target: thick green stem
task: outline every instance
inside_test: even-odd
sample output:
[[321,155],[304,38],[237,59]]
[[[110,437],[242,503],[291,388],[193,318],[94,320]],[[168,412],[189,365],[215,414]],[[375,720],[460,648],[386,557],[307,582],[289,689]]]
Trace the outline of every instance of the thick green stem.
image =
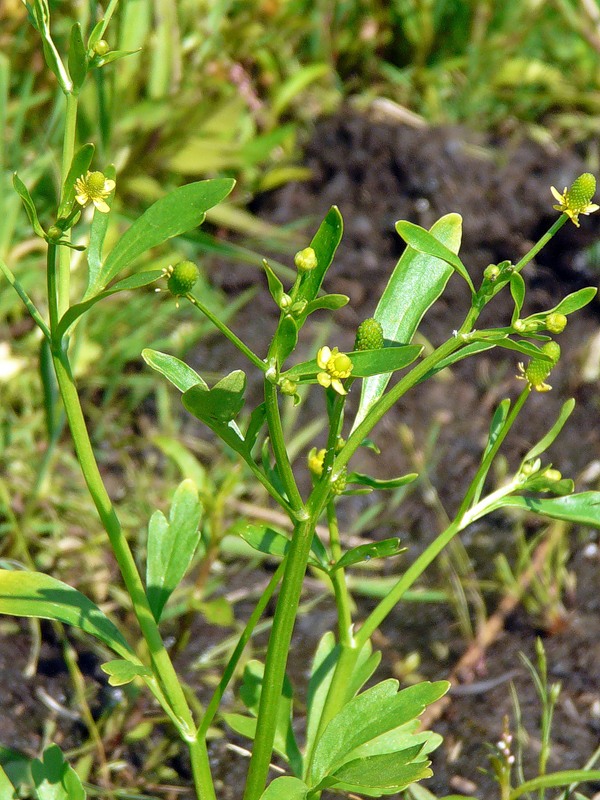
[[[352,619],[350,607],[350,597],[346,583],[344,569],[340,568],[334,571],[330,576],[333,584],[338,616],[338,627],[340,644],[345,647],[351,647],[353,642],[352,631]],[[327,503],[327,515],[332,557],[336,562],[342,556],[342,552],[337,517],[333,499]]]
[[[66,97],[65,126],[63,141],[62,168],[63,180],[67,176],[72,162],[75,149],[77,121],[78,99],[77,94],[69,93]],[[71,251],[70,247],[62,246],[59,253],[58,290],[57,298],[59,318],[68,310],[70,303],[70,277]],[[71,234],[70,229],[63,233],[63,239],[71,241]]]
[[278,470],[293,510],[298,520],[307,517],[302,498],[298,490],[287,451],[278,404],[277,387],[265,378],[264,389],[267,425]]

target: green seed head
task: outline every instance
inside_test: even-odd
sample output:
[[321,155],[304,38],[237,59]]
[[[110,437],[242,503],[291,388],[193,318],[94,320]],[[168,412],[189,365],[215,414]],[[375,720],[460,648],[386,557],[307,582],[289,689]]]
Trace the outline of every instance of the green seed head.
[[305,272],[312,271],[318,264],[316,253],[312,247],[308,247],[296,253],[294,260],[295,265],[299,272]]
[[561,354],[561,349],[557,342],[549,341],[544,344],[541,349],[545,354],[551,358],[552,362],[552,367],[555,366],[559,359]]
[[565,315],[558,313],[552,313],[547,316],[545,321],[547,330],[554,334],[558,334],[562,332],[565,328],[567,324],[567,318]]
[[382,326],[375,318],[367,318],[358,327],[355,342],[355,350],[359,351],[381,349],[384,345],[384,340]]
[[199,277],[199,271],[197,266],[191,261],[182,261],[173,267],[168,279],[167,284],[168,290],[175,296],[183,296],[190,292],[196,283]]
[[334,495],[341,495],[344,491],[346,487],[347,481],[347,471],[346,467],[343,467],[342,470],[335,480],[331,481],[331,490]]
[[102,192],[104,189],[106,181],[106,177],[102,172],[98,171],[88,173],[86,180],[88,186],[91,194],[93,195],[94,192]]
[[596,190],[596,178],[590,173],[584,173],[577,178],[573,183],[567,193],[567,200],[569,207],[573,210],[580,210],[586,208],[592,200]]

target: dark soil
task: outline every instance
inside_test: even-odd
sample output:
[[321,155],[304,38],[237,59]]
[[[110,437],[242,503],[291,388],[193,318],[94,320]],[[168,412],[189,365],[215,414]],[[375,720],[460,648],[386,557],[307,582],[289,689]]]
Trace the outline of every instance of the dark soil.
[[[326,341],[350,350],[358,322],[371,314],[403,247],[393,223],[404,218],[428,227],[443,214],[455,210],[465,218],[461,256],[477,283],[486,264],[518,259],[555,220],[549,186],[561,189],[587,168],[579,155],[559,153],[523,139],[483,139],[459,129],[413,129],[345,113],[319,124],[305,154],[314,177],[306,183],[289,185],[256,203],[255,212],[280,225],[305,218],[308,239],[332,204],[340,206],[346,233],[326,282],[327,291],[348,293],[352,303],[335,315],[336,325]],[[564,609],[556,604],[534,616],[519,608],[468,679],[475,679],[479,692],[456,695],[435,727],[446,739],[434,759],[434,777],[426,785],[437,794],[472,794],[482,799],[499,796],[490,775],[480,771],[488,766],[486,743],[495,743],[501,736],[504,716],[512,714],[509,681],[490,686],[487,679],[513,676],[530,741],[526,749],[526,775],[534,776],[539,737],[540,706],[532,682],[518,655],[522,652],[535,661],[535,640],[541,634],[546,649],[551,681],[561,681],[563,689],[557,705],[550,770],[582,767],[597,747],[600,739],[600,552],[597,532],[566,527],[567,569],[576,579],[576,589],[564,595]],[[399,435],[400,424],[413,430],[415,458],[425,454],[427,476],[450,515],[457,508],[480,454],[493,408],[505,397],[515,398],[521,388],[515,377],[519,358],[493,352],[460,363],[450,374],[416,389],[373,432],[384,452],[357,465],[383,476],[402,474],[413,466]],[[515,469],[524,453],[547,430],[567,396],[577,399],[577,408],[548,456],[565,475],[575,478],[577,490],[597,489],[600,452],[600,394],[598,382],[598,303],[572,317],[560,340],[564,356],[552,375],[553,392],[532,396],[504,451],[509,469]],[[447,677],[468,645],[449,606],[401,604],[383,625],[380,645],[384,654],[380,678],[397,672],[403,658],[415,651],[421,655],[420,674],[431,679]],[[567,293],[599,281],[586,265],[582,250],[597,238],[600,219],[583,218],[580,230],[569,223],[528,269],[526,314],[552,307]],[[0,744],[36,751],[48,711],[35,699],[35,687],[49,678],[26,682],[14,672],[25,664],[24,634],[4,639],[0,663]],[[398,509],[382,509],[375,523],[361,533],[376,538],[400,534],[412,559],[440,530],[440,512],[429,485],[421,482]],[[500,514],[464,533],[463,541],[478,577],[492,579],[494,557],[501,551],[514,558],[516,520]],[[433,344],[442,343],[463,320],[467,301],[462,280],[453,277],[443,298],[426,316],[420,332]],[[312,652],[321,633],[334,624],[331,606],[324,605],[298,622],[295,647],[302,657],[290,659],[295,679],[305,681],[306,654]],[[268,293],[263,290],[233,325],[263,353],[275,314]],[[219,800],[238,800],[244,759],[228,755],[217,742],[214,751],[223,785]],[[216,372],[243,365],[241,357],[224,343],[201,347],[192,359]],[[256,270],[230,266],[217,272],[222,286],[231,293],[256,284]],[[480,325],[503,325],[510,319],[511,301],[502,293]],[[200,622],[182,668],[219,636],[205,630]],[[348,527],[366,506],[363,498],[349,498],[343,520]],[[67,731],[65,747],[76,742],[79,728],[60,718],[59,729]],[[499,591],[486,592],[487,611],[492,614],[499,600]],[[308,416],[323,414],[322,397],[308,407]],[[431,586],[440,583],[440,570],[434,566],[427,577]],[[528,537],[540,530],[538,520],[524,522]],[[367,613],[373,601],[360,600],[360,616]],[[70,692],[65,673],[56,692]],[[199,684],[198,674],[188,673],[191,683]],[[310,347],[310,332],[299,349]],[[401,568],[391,562],[383,571]],[[590,796],[600,787],[588,787]]]

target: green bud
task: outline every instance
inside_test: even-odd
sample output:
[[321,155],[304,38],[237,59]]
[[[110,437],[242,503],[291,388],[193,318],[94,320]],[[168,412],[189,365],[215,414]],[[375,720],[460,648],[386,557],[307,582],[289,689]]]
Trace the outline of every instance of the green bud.
[[63,232],[61,228],[56,225],[52,225],[47,232],[48,237],[51,241],[55,241],[59,240]]
[[547,330],[554,334],[558,334],[562,332],[565,328],[567,324],[567,318],[565,315],[558,313],[550,313],[546,318],[545,323]]
[[383,329],[380,323],[375,318],[367,318],[359,325],[357,330],[354,349],[358,351],[381,349],[384,345]]
[[484,279],[494,283],[500,275],[501,271],[499,267],[494,264],[489,264],[485,269],[483,273]]
[[197,266],[191,261],[181,261],[173,267],[169,268],[167,286],[170,292],[175,296],[183,296],[189,293],[196,283],[199,277],[199,271]]
[[304,311],[307,305],[307,301],[303,299],[298,301],[297,301],[292,304],[289,310],[291,315],[296,317],[301,315]]
[[279,304],[281,310],[286,312],[289,311],[292,305],[292,299],[289,294],[284,293],[281,297]]
[[314,270],[318,263],[316,253],[312,247],[308,247],[296,253],[294,260],[295,265],[299,272],[308,272]]
[[298,385],[297,382],[291,380],[285,377],[280,384],[280,389],[283,395],[293,396],[296,394]]
[[104,56],[110,51],[110,47],[107,41],[101,38],[93,47],[94,53],[99,56]]

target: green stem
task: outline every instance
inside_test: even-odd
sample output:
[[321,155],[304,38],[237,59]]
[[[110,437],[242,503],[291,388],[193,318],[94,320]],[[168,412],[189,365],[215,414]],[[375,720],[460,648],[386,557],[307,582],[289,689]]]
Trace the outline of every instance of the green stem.
[[119,0],[110,0],[106,11],[104,17],[99,39],[103,38],[106,30],[115,11],[117,7]]
[[57,268],[57,246],[49,242],[47,254],[47,288],[49,312],[50,330],[54,331],[58,325],[59,318],[58,305]]
[[[63,141],[62,166],[63,179],[68,175],[74,155],[76,139],[78,100],[78,95],[69,92],[66,96],[65,127]],[[60,248],[59,257],[58,288],[57,304],[60,318],[70,306],[70,277],[71,249],[65,246]],[[63,238],[71,242],[71,234],[70,229],[64,232]]]
[[306,519],[307,515],[302,498],[298,490],[286,447],[285,440],[278,403],[278,396],[277,387],[265,378],[264,388],[266,416],[270,439],[278,470],[296,519]]
[[50,340],[50,331],[40,313],[6,263],[0,257],[0,269],[8,281],[15,290],[32,318],[37,325],[42,331],[48,340]]
[[[353,647],[352,618],[350,606],[350,597],[346,583],[344,569],[340,568],[334,571],[330,576],[333,585],[338,615],[339,642],[344,647]],[[340,539],[338,522],[333,499],[327,503],[327,515],[332,557],[336,562],[342,555],[342,551]]]
[[262,360],[240,339],[236,335],[233,331],[214,314],[200,301],[190,293],[185,295],[191,304],[198,308],[215,326],[227,338],[260,370],[264,373],[267,369],[267,364]]
[[285,559],[278,567],[265,590],[262,594],[247,623],[233,652],[226,666],[218,686],[207,706],[197,733],[197,738],[204,738],[217,711],[224,693],[233,675],[245,648],[252,635],[257,624],[272,596],[283,574],[285,567]]
[[215,797],[208,758],[204,745],[195,740],[195,724],[177,675],[174,669],[148,602],[134,559],[103,481],[93,451],[77,391],[66,354],[55,350],[53,356],[57,380],[78,458],[86,484],[109,539],[141,630],[148,647],[154,668],[170,704],[180,721],[179,733],[189,746],[198,796],[204,800],[211,800]]
[[568,215],[563,213],[550,228],[526,254],[521,259],[514,267],[514,272],[520,272],[537,254],[569,219]]

